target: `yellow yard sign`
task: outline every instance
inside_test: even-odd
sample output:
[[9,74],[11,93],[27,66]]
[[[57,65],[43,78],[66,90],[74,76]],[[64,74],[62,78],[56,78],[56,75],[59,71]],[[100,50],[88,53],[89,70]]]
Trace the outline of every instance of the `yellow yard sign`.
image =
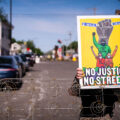
[[120,16],[78,16],[77,19],[77,25],[79,52],[79,67],[84,69],[85,77],[81,80],[80,81],[81,88],[85,89],[94,88],[102,88],[100,87],[109,88],[116,88],[120,87]]

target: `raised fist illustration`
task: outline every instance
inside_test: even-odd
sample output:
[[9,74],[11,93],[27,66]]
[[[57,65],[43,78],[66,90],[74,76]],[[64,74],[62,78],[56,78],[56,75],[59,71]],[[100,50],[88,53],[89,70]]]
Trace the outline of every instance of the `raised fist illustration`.
[[98,24],[96,28],[97,33],[99,37],[99,39],[98,43],[101,44],[101,40],[105,39],[103,40],[105,40],[107,45],[108,45],[109,39],[110,36],[113,29],[113,27],[111,23],[111,19],[105,19],[105,20],[98,22]]

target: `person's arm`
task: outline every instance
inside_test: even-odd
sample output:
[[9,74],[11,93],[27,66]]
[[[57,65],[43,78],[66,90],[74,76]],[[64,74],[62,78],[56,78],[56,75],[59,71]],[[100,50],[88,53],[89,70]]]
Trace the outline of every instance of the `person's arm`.
[[77,68],[77,73],[73,81],[72,85],[68,90],[69,95],[74,96],[80,96],[80,90],[79,79],[83,78],[84,76],[84,72],[81,70],[83,69]]
[[93,32],[92,36],[93,34],[93,41],[94,45],[98,48],[100,45],[99,43],[98,45],[98,41],[97,43],[95,36],[95,32]]
[[109,46],[108,53],[111,53],[111,48]]
[[114,57],[117,51],[118,47],[119,46],[116,46],[112,54],[112,59]]
[[97,56],[94,51],[93,48],[93,46],[91,46],[91,50],[93,54],[95,57],[96,59],[97,57]]

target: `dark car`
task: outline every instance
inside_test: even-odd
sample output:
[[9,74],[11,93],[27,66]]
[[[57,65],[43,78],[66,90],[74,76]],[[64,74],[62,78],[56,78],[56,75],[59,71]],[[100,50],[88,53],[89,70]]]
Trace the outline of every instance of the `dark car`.
[[20,78],[20,71],[19,66],[14,56],[0,56],[0,88],[4,88],[9,87],[11,86],[15,88],[15,86],[19,84],[20,83],[21,85],[21,79],[17,79]]
[[19,56],[21,55],[16,55],[14,56],[16,60],[18,63],[18,64],[21,68],[22,76],[24,76],[26,72],[24,63],[21,57]]
[[22,59],[25,66],[26,71],[29,71],[29,61],[27,60],[25,55],[23,54],[20,55]]
[[23,54],[25,55],[27,60],[29,61],[29,64],[32,68],[34,66],[35,60],[32,54],[28,53],[29,54]]

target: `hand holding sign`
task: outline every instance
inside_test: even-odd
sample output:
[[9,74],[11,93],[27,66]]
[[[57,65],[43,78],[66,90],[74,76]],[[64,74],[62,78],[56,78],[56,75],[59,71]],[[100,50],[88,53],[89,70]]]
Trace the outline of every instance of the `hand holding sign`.
[[84,73],[82,69],[78,68],[77,67],[77,71],[76,78],[79,79],[80,79],[84,77]]

